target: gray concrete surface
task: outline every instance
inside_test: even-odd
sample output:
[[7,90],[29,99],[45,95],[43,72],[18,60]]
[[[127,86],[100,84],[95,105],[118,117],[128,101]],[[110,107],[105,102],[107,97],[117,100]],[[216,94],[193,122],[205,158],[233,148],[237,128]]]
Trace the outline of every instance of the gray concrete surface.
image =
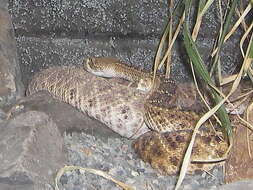
[[[27,84],[32,73],[49,66],[56,65],[82,64],[82,59],[88,56],[114,56],[119,57],[123,61],[141,68],[150,69],[153,64],[155,53],[168,18],[168,9],[167,1],[159,1],[133,0],[127,1],[115,0],[109,1],[95,0],[82,0],[78,1],[60,0],[54,0],[32,1],[34,2],[24,1],[10,0],[9,8],[12,18],[18,44],[18,50],[23,76],[23,81]],[[200,50],[206,63],[210,60],[209,54],[219,27],[215,6],[212,6],[204,18],[199,37],[197,41]],[[172,78],[179,80],[188,80],[191,76],[187,63],[187,57],[183,48],[182,35],[180,35],[173,50],[173,57]],[[240,62],[240,51],[234,51],[238,46],[238,32],[232,38],[225,46],[222,55],[222,61],[223,71],[227,73],[232,73]]]

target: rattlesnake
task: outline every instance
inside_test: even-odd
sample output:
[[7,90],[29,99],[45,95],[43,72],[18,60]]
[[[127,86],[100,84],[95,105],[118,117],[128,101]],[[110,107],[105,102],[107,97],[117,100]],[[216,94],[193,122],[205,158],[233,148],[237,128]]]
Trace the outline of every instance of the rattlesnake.
[[[177,173],[182,161],[186,147],[189,142],[193,128],[200,117],[194,112],[181,110],[173,106],[165,107],[156,100],[161,88],[164,84],[170,87],[165,94],[169,103],[172,98],[176,85],[169,80],[163,80],[158,78],[153,82],[150,74],[141,72],[137,70],[124,65],[116,59],[106,58],[89,58],[85,63],[85,70],[81,67],[66,66],[60,67],[53,67],[42,71],[36,74],[30,83],[27,90],[27,94],[31,94],[41,90],[46,90],[56,98],[71,105],[104,123],[113,130],[123,136],[129,138],[138,138],[133,142],[133,147],[143,160],[150,163],[153,167],[165,174],[173,174]],[[211,129],[201,131],[198,135],[194,146],[192,159],[213,159],[221,156],[227,148],[227,143],[221,140]],[[191,164],[189,172],[192,172],[198,169],[210,170],[213,164]],[[104,77],[119,77],[131,80],[130,84],[120,80],[102,78]],[[104,76],[99,77],[95,75]]]

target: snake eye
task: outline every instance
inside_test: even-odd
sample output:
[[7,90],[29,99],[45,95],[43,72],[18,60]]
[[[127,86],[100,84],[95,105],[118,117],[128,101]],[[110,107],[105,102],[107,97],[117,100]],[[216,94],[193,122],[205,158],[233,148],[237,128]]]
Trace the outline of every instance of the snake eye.
[[86,60],[86,64],[90,64],[92,62],[92,58],[87,58]]
[[94,68],[95,67],[96,59],[91,57],[92,58],[87,58],[86,63],[86,65],[92,68]]
[[86,58],[88,59],[84,60],[83,66],[86,71],[91,71],[93,67],[93,63],[92,65],[93,61],[93,59],[91,58]]

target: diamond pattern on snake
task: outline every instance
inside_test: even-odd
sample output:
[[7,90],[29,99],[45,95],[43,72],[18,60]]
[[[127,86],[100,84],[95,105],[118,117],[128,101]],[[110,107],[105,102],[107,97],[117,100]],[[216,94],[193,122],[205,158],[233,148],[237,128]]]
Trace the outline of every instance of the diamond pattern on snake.
[[[140,71],[121,62],[117,58],[99,57],[93,57],[84,61],[84,67],[65,66],[49,68],[36,74],[30,83],[27,90],[28,95],[41,90],[46,90],[55,98],[67,103],[86,113],[90,116],[100,121],[119,134],[124,137],[135,139],[133,143],[133,147],[142,160],[150,163],[153,168],[157,169],[163,174],[174,174],[178,173],[183,157],[191,136],[193,128],[200,117],[196,112],[180,109],[173,103],[175,99],[175,92],[178,86],[171,80],[165,79],[161,77],[157,77],[153,81],[152,74]],[[221,140],[217,134],[212,129],[206,129],[199,132],[194,145],[192,159],[197,160],[213,159],[221,157],[227,149],[227,143]],[[215,164],[197,164],[191,163],[188,173],[192,173],[199,169],[209,171]]]

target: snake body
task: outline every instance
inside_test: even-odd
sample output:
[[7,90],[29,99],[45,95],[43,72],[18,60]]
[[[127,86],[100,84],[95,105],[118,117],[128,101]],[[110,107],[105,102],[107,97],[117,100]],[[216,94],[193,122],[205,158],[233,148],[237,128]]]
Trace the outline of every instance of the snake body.
[[[161,82],[160,78],[156,78],[153,86],[152,79],[152,75],[148,73],[142,72],[132,67],[127,66],[119,62],[119,60],[110,58],[108,60],[105,58],[88,58],[84,65],[84,66],[89,72],[103,77],[118,78],[122,78],[130,81],[137,84],[136,89],[137,89],[144,93],[145,97],[143,115],[145,122],[149,128],[158,132],[167,132],[176,131],[182,129],[189,128],[189,126],[193,126],[199,116],[193,112],[187,111],[183,111],[175,109],[167,109],[163,107],[164,102],[155,105],[154,100],[156,100],[160,97],[153,97],[155,93],[159,91],[159,87]],[[175,82],[171,80],[167,80],[162,82],[169,84],[169,88],[174,88],[171,93],[165,95],[169,97],[173,95],[175,88]]]
[[[122,64],[119,60],[110,58],[89,58],[85,63],[86,72],[82,67],[53,67],[36,74],[28,87],[27,94],[31,94],[41,90],[45,90],[52,94],[54,97],[71,105],[104,123],[113,130],[123,136],[129,138],[138,138],[133,142],[133,147],[137,153],[144,161],[148,162],[155,168],[165,174],[173,174],[177,173],[192,133],[193,128],[200,117],[194,112],[181,110],[174,107],[168,107],[164,106],[164,102],[157,101],[165,87],[169,91],[164,94],[166,103],[172,99],[176,86],[171,80],[161,80],[159,77],[154,84],[150,74],[142,72]],[[205,159],[214,159],[220,156],[226,151],[227,143],[220,140],[220,138],[211,130],[204,130],[197,135],[196,142],[193,151],[193,158],[198,160]],[[198,169],[202,169],[209,170],[214,164],[191,164],[191,171]],[[131,81],[130,85],[127,83],[113,79],[107,79],[102,77],[113,78],[117,77],[126,79]]]

